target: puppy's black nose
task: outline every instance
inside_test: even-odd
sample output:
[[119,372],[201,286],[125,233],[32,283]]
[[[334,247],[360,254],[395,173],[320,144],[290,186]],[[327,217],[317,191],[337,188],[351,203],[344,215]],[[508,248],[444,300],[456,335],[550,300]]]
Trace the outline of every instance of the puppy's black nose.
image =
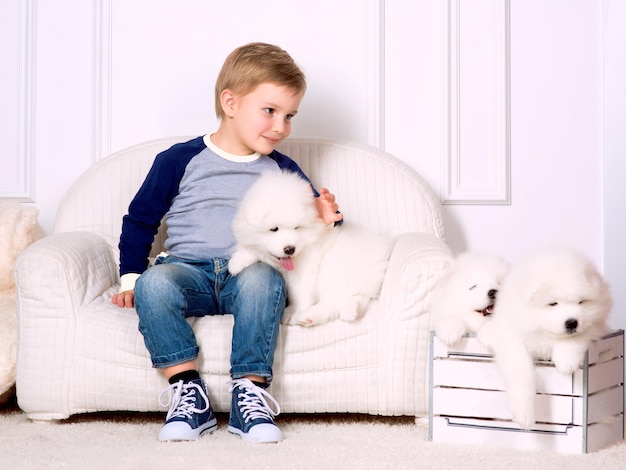
[[290,256],[294,254],[295,252],[295,247],[293,246],[285,246],[283,250],[285,254]]
[[565,321],[565,326],[567,333],[571,333],[575,332],[578,326],[578,321],[575,319],[569,319]]
[[496,298],[497,290],[495,289],[490,289],[487,294],[490,299],[494,299]]

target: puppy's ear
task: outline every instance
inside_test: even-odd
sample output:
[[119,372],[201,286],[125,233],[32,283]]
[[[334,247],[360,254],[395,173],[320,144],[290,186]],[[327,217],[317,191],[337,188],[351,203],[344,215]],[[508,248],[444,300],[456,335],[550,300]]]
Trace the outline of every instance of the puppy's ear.
[[590,292],[586,293],[581,293],[581,295],[589,295],[590,299],[595,299],[604,304],[604,308],[609,312],[613,306],[613,300],[610,287],[608,283],[593,265],[590,265],[588,269],[585,272],[585,277],[588,282],[588,284],[591,288]]
[[525,299],[528,305],[537,306],[544,306],[552,302],[553,302],[550,290],[547,286],[539,285],[531,289],[530,285],[526,292]]
[[496,277],[500,283],[507,277],[511,269],[511,265],[510,263],[506,261],[502,261],[498,266]]
[[255,200],[254,204],[247,204],[245,205],[243,214],[247,223],[255,227],[261,227],[263,224],[263,222],[267,217],[270,212],[271,208],[271,204],[269,200],[264,198],[260,198]]
[[586,279],[590,284],[596,288],[600,288],[604,286],[605,282],[600,274],[593,265],[588,265],[585,270],[584,275]]

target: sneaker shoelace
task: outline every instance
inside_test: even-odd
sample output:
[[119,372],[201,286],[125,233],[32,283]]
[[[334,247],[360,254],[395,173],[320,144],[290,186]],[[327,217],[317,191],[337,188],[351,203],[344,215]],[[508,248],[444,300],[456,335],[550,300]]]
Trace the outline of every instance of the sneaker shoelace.
[[[165,420],[167,421],[175,417],[183,417],[186,419],[190,419],[194,413],[201,413],[206,412],[209,408],[209,400],[203,387],[196,383],[188,382],[186,383],[181,380],[164,389],[159,396],[159,402],[163,407],[170,407]],[[205,406],[200,409],[196,407],[196,391],[204,400]],[[163,402],[163,396],[168,393],[168,398],[166,402]]]
[[[268,420],[273,422],[273,417],[278,416],[281,410],[277,401],[273,398],[271,394],[262,388],[255,385],[248,379],[237,379],[230,382],[230,392],[232,393],[236,388],[240,387],[242,391],[238,393],[238,405],[242,413],[246,423],[255,419],[261,419]],[[271,407],[268,401],[273,405]]]

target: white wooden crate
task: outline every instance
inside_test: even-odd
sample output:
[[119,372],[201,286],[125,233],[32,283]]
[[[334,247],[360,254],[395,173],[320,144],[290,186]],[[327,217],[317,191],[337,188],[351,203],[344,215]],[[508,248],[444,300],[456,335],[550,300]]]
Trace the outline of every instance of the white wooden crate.
[[583,366],[572,375],[560,374],[550,361],[542,362],[536,364],[537,383],[536,408],[537,424],[530,430],[523,430],[512,421],[504,388],[491,354],[471,335],[465,337],[452,347],[446,346],[431,332],[430,397],[429,438],[435,442],[449,442],[496,446],[528,450],[548,450],[565,453],[577,453],[594,452],[624,438],[624,330],[617,330],[592,344],[586,354]]

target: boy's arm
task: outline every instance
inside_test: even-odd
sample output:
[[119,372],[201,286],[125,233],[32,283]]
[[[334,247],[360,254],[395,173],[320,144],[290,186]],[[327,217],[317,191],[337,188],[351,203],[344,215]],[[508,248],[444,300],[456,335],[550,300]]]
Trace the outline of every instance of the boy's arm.
[[124,216],[119,244],[121,285],[119,293],[114,295],[112,301],[121,307],[132,307],[134,303],[134,286],[136,279],[148,268],[148,257],[156,234],[163,218],[169,209],[174,198],[178,192],[178,187],[187,164],[202,148],[197,138],[188,143],[176,145],[158,155],[142,185],[130,204],[128,214]]
[[142,185],[129,205],[128,215],[124,215],[119,245],[120,253],[120,276],[130,273],[141,274],[148,268],[148,257],[153,243],[163,218],[169,209],[174,198],[178,194],[179,186],[188,163],[192,158],[206,148],[202,135],[187,142],[176,144],[157,155]]
[[163,153],[157,156],[152,167],[142,185],[129,205],[128,213],[123,217],[122,228],[119,245],[120,253],[120,276],[135,274],[135,279],[148,268],[148,257],[162,219],[169,208],[174,197],[178,190],[178,181],[174,178],[175,170],[174,162]]
[[162,218],[165,213],[163,208],[170,205],[163,203],[163,197],[154,189],[158,182],[152,181],[159,172],[157,169],[154,174],[151,170],[144,183],[130,205],[128,214],[124,216],[122,226],[119,245],[120,253],[120,288],[118,293],[113,295],[111,302],[123,308],[134,308],[134,290],[135,282],[148,267],[148,258],[150,250]]

